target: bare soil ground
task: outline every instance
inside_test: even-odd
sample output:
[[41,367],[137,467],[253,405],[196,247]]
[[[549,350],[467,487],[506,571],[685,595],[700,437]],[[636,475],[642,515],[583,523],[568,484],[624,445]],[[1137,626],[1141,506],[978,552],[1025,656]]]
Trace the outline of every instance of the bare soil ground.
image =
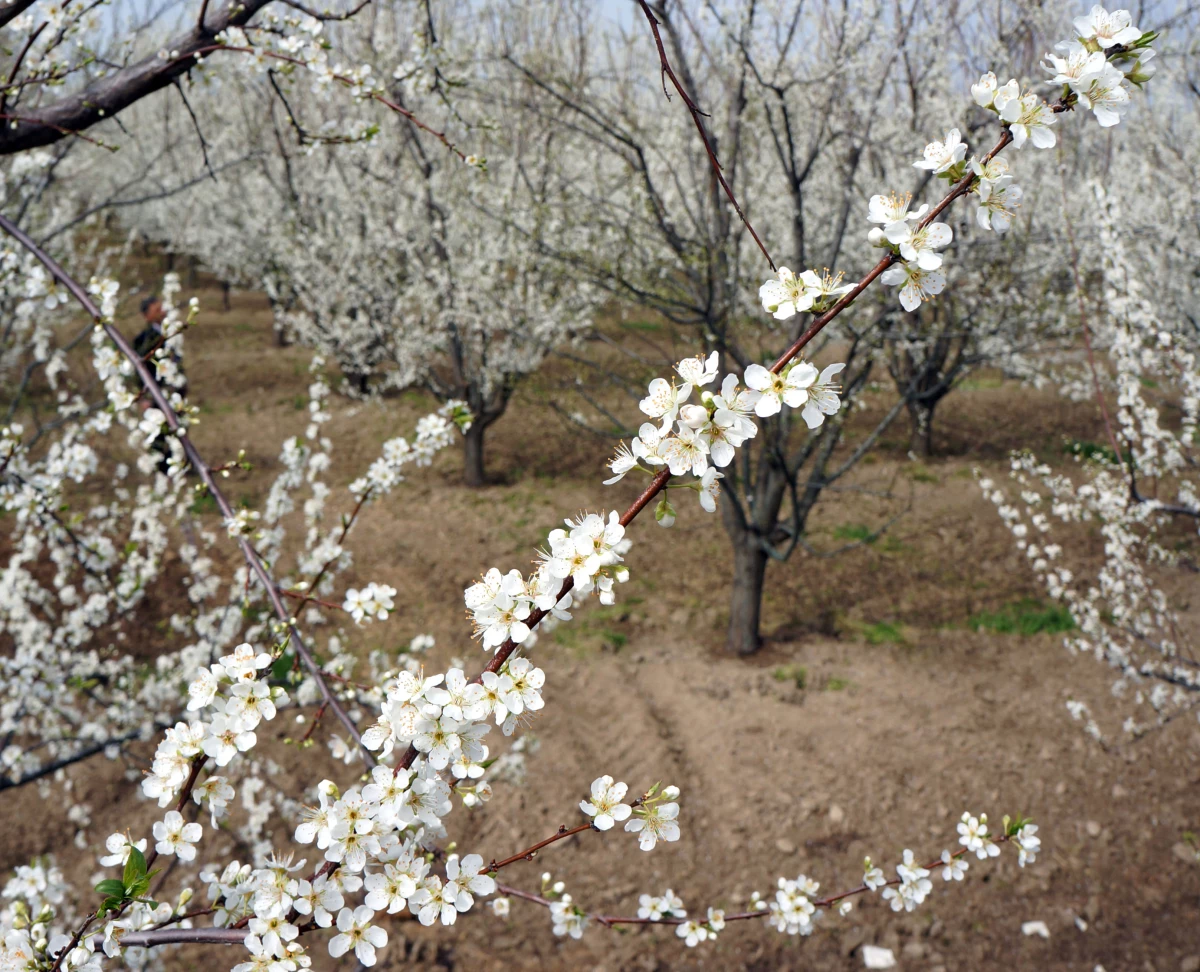
[[[1109,672],[1065,653],[1061,634],[1018,635],[972,630],[971,619],[1040,597],[992,507],[978,492],[970,468],[1004,476],[1008,449],[1029,444],[1060,457],[1062,434],[1095,438],[1093,412],[991,377],[976,380],[947,400],[938,418],[941,457],[920,465],[905,458],[906,430],[898,427],[856,480],[861,486],[899,481],[913,508],[879,541],[827,559],[802,552],[768,570],[764,651],[748,661],[722,655],[729,552],[718,520],[686,505],[673,531],[638,521],[632,528],[631,579],[614,608],[589,607],[534,650],[547,675],[547,707],[533,729],[540,741],[523,786],[501,783],[483,813],[454,812],[451,831],[465,850],[500,858],[580,819],[576,805],[593,777],[610,772],[637,789],[660,779],[683,787],[682,841],[643,855],[628,834],[582,834],[504,872],[505,883],[534,890],[547,869],[587,908],[633,914],[639,893],[675,889],[692,912],[745,907],[753,890],[770,892],[778,875],[810,874],[828,890],[857,886],[864,854],[893,863],[905,846],[930,859],[954,843],[954,824],[963,809],[1029,814],[1040,824],[1045,852],[1034,867],[1018,870],[1015,853],[972,866],[965,884],[936,882],[932,901],[913,915],[894,915],[878,898],[860,899],[848,919],[827,916],[811,939],[792,939],[752,922],[729,927],[717,942],[689,951],[668,929],[590,930],[581,942],[555,939],[544,911],[515,900],[509,922],[478,909],[449,930],[391,921],[382,969],[858,969],[863,942],[891,947],[903,970],[1196,970],[1200,954],[1200,868],[1184,837],[1200,828],[1200,730],[1185,719],[1122,751],[1106,752],[1085,738],[1064,710],[1069,695],[1105,705]],[[399,588],[402,611],[360,639],[363,649],[400,644],[419,631],[435,634],[434,667],[462,657],[472,671],[482,662],[461,615],[461,591],[482,569],[524,565],[557,519],[581,509],[625,505],[637,484],[603,488],[597,443],[574,431],[531,390],[490,433],[489,462],[499,484],[471,491],[457,485],[457,456],[445,456],[373,510],[353,538],[357,579],[385,580]],[[236,292],[229,313],[210,289],[200,329],[188,337],[191,392],[205,412],[195,439],[215,462],[245,446],[258,471],[229,488],[254,503],[275,471],[280,440],[302,429],[307,353],[275,347],[263,298]],[[333,400],[334,484],[339,491],[374,457],[384,436],[407,433],[429,402],[410,394],[380,404]],[[39,852],[74,859],[59,786],[44,801],[34,788],[0,795],[1,865],[8,869]],[[133,799],[116,766],[94,762],[74,771],[71,799],[90,804],[94,844],[115,829],[147,830],[156,808]],[[809,538],[816,549],[833,549],[881,515],[860,492],[840,492],[823,500]],[[311,781],[346,768],[278,745],[282,773]],[[235,951],[176,952],[167,965],[184,970],[229,967]],[[1022,921],[1044,920],[1050,939],[1021,935]],[[71,871],[82,883],[97,870],[89,859]],[[276,844],[289,846],[288,828],[280,825]],[[280,719],[266,735],[289,732]]]

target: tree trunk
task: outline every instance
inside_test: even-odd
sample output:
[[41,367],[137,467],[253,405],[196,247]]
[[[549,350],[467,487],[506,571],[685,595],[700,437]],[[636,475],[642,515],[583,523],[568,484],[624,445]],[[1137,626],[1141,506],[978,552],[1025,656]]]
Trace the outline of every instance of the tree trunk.
[[910,418],[910,452],[919,458],[924,459],[930,458],[934,454],[933,441],[933,421],[935,405],[926,402],[910,401],[907,406]]
[[743,656],[755,653],[762,645],[759,631],[764,579],[768,556],[761,547],[756,534],[747,532],[739,543],[734,544],[734,567],[731,592],[730,615],[726,647],[729,652]]
[[487,485],[484,451],[485,431],[505,413],[511,392],[510,388],[502,386],[492,390],[491,394],[485,398],[476,388],[468,387],[460,397],[467,402],[473,416],[471,425],[464,435],[464,484],[470,487],[481,487]]
[[481,416],[477,416],[463,437],[464,449],[464,469],[463,476],[464,484],[473,488],[481,487],[487,484],[484,455],[484,436],[488,423]]

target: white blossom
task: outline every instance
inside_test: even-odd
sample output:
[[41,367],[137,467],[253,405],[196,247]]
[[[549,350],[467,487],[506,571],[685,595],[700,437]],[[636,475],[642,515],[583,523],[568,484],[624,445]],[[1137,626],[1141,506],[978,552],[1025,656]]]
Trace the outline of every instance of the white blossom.
[[591,818],[594,828],[603,831],[611,829],[615,823],[628,819],[632,811],[630,806],[623,802],[628,789],[624,782],[615,782],[611,776],[603,776],[594,780],[591,786],[591,800],[580,802],[580,809]]

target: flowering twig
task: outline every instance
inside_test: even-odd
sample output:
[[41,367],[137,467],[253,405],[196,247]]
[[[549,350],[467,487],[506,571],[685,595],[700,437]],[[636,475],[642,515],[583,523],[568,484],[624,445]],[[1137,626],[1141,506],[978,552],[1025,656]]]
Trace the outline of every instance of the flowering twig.
[[[444,131],[439,131],[421,120],[415,113],[377,92],[368,92],[366,96],[406,119],[411,124],[438,140],[448,150],[465,163],[469,157],[450,140]],[[190,61],[216,51],[227,51],[244,53],[260,56],[303,67],[309,66],[300,59],[268,50],[222,44],[216,44],[196,51],[185,58],[178,59]],[[346,87],[356,87],[360,84],[352,78],[337,74],[330,74],[331,78]],[[291,120],[301,134],[312,139],[299,126],[293,116]]]
[[556,842],[586,831],[595,829],[590,821],[568,829],[565,825],[561,825],[558,831],[550,837],[536,843],[527,848],[499,861],[493,859],[486,867],[486,872],[495,872],[518,861],[532,861],[539,850]]
[[[679,926],[696,919],[670,915],[651,917],[609,915],[598,913],[587,913],[587,917],[606,927],[611,928],[621,925],[654,925]],[[828,908],[846,899],[883,888],[899,886],[905,882],[899,877],[887,881],[875,882],[873,888],[864,883],[847,890],[811,900],[813,908]],[[556,903],[552,899],[508,885],[497,883],[497,893],[523,900],[549,908]],[[723,915],[724,922],[769,918],[772,914],[763,901],[763,906],[752,910]],[[941,856],[921,866],[925,871],[947,866],[947,859]],[[968,848],[964,847],[948,856],[950,860],[961,860],[968,852]],[[998,837],[992,842],[997,845],[1009,842],[1014,838],[1006,835]]]
[[[213,497],[226,520],[234,520],[234,512],[207,464],[192,442],[147,365],[111,321],[106,320],[85,289],[23,231],[4,215],[0,213],[0,227],[41,262],[104,331],[134,368],[145,389],[163,415],[167,424],[180,443],[192,467]],[[285,607],[278,587],[265,566],[245,537],[238,536],[236,540],[250,570],[259,580],[281,625],[287,630],[290,642],[315,680],[323,698],[358,745],[368,767],[375,765],[374,755],[362,744],[361,735],[353,721],[331,693],[320,668],[294,625],[292,615]]]
[[[831,307],[815,318],[801,336],[778,357],[768,370],[777,375],[828,325],[900,257],[890,252]],[[620,526],[627,527],[652,500],[666,488],[671,477],[670,469],[664,468],[656,474],[644,490],[619,518]],[[969,171],[917,225],[922,228],[933,222],[940,213],[971,189],[978,177]],[[498,672],[519,644],[510,638],[499,646],[484,672]],[[1014,139],[1007,126],[997,143],[983,159],[984,163],[992,160]],[[396,773],[409,767],[420,753],[411,744],[396,765]],[[531,629],[535,628],[551,611],[535,608],[524,622]],[[1051,107],[1054,112],[1070,111],[1074,103],[1073,96],[1066,96]],[[559,590],[557,601],[561,601],[574,587],[573,577],[567,577]],[[482,678],[482,672],[473,679],[478,683]]]

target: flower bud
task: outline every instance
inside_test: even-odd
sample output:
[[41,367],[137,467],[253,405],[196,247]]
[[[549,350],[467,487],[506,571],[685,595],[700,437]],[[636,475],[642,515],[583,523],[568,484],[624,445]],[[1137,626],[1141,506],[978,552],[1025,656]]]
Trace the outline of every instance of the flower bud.
[[887,241],[883,230],[879,227],[872,227],[869,232],[867,238],[870,245],[878,247],[887,246]]
[[673,507],[664,495],[660,500],[655,509],[655,518],[657,523],[664,528],[669,528],[674,524],[676,517],[676,513]]

